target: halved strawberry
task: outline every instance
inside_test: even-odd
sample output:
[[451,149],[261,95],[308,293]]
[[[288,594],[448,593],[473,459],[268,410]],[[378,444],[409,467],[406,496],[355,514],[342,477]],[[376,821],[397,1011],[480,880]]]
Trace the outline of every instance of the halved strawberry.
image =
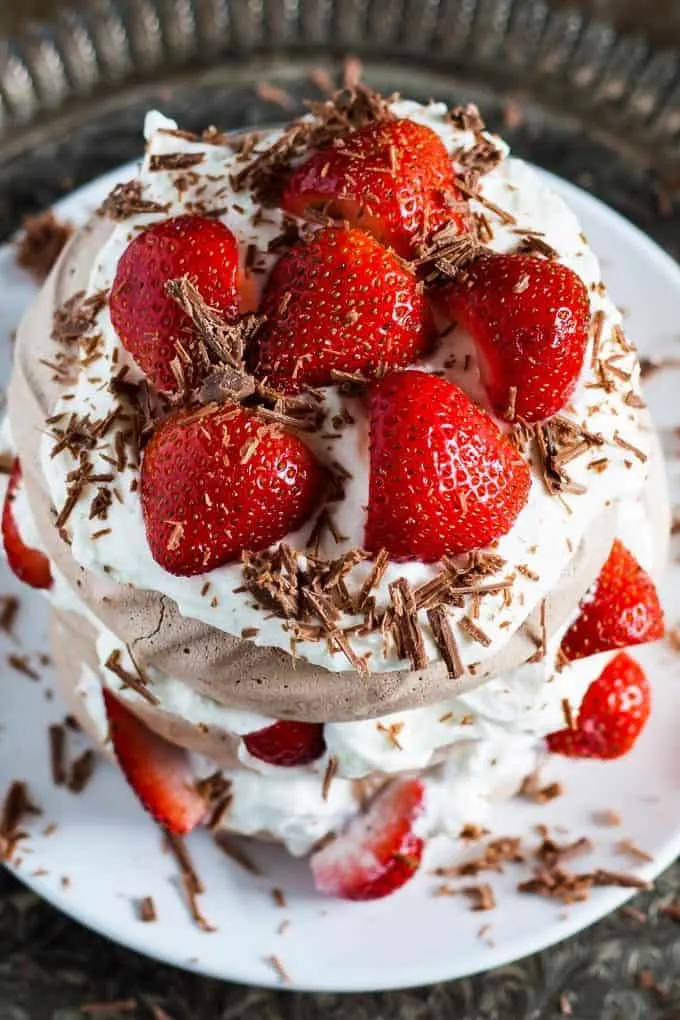
[[16,577],[24,583],[38,589],[49,589],[53,582],[48,558],[42,551],[28,546],[24,543],[14,518],[13,505],[22,484],[22,473],[19,459],[15,457],[6,493],[2,516],[2,537],[5,554],[9,565]]
[[155,223],[134,237],[119,261],[109,303],[112,323],[123,344],[152,384],[161,391],[172,393],[178,390],[178,380],[170,365],[178,355],[178,344],[188,357],[181,360],[187,384],[198,381],[192,374],[192,356],[196,342],[195,330],[188,316],[164,289],[168,281],[189,276],[204,300],[227,319],[234,319],[239,311],[238,278],[239,269],[237,243],[231,231],[217,220],[197,216],[185,215]]
[[563,638],[561,651],[571,661],[601,652],[659,640],[664,635],[664,618],[655,584],[652,579],[618,538],[613,544],[610,554],[594,584],[581,602],[579,615]]
[[300,242],[278,261],[269,279],[261,306],[267,321],[259,334],[254,370],[275,388],[288,393],[331,383],[333,370],[372,376],[391,368],[405,366],[426,352],[434,339],[434,326],[429,307],[416,280],[394,254],[364,232],[355,229],[329,228],[319,231],[309,242]]
[[511,418],[517,415],[530,423],[555,415],[569,400],[581,370],[589,331],[590,314],[588,293],[581,279],[571,269],[558,263],[523,254],[499,254],[489,253],[473,261],[447,291],[446,299],[451,316],[465,326],[477,345],[481,375],[491,405],[497,414]]
[[166,419],[155,431],[144,452],[141,470],[141,498],[147,538],[154,559],[169,572],[185,576],[205,572],[239,557],[244,550],[260,551],[298,528],[317,506],[325,484],[325,473],[303,442],[296,436],[261,420],[256,413],[232,404],[210,405],[193,412],[178,412]]
[[301,217],[309,208],[318,208],[367,231],[405,257],[412,255],[415,240],[425,240],[434,229],[449,221],[455,221],[463,230],[460,213],[451,207],[462,200],[454,182],[452,163],[440,138],[432,129],[410,120],[393,119],[373,122],[337,140],[331,145],[314,153],[292,175],[287,184],[282,201],[283,209]]
[[177,834],[186,834],[202,822],[207,810],[206,802],[197,791],[187,752],[182,748],[162,738],[147,727],[107,689],[102,688],[113,747],[121,769],[146,811],[168,830]]
[[563,729],[547,735],[547,744],[550,751],[572,757],[614,759],[622,756],[632,749],[644,727],[651,712],[651,690],[642,666],[625,653],[618,653],[587,690],[580,707],[576,728]]
[[250,754],[258,759],[277,766],[290,767],[308,764],[322,756],[325,750],[323,724],[283,720],[244,736],[244,742]]
[[331,842],[311,856],[310,861],[316,887],[320,891],[340,898],[352,900],[374,900],[391,894],[412,878],[420,866],[424,845],[423,839],[414,833],[414,824],[423,811],[425,794],[424,786],[418,779],[396,779],[380,792],[370,806],[367,812],[352,819],[346,829]]
[[484,547],[508,531],[527,500],[531,478],[528,465],[493,420],[454,384],[418,370],[391,374],[371,386],[370,465],[369,503],[365,532],[365,547],[375,553],[384,547],[393,559],[417,559],[431,563],[444,557]]

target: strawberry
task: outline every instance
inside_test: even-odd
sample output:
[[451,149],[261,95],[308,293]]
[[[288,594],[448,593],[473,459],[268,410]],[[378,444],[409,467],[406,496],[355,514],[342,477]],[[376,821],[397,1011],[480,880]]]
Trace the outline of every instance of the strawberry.
[[156,821],[175,834],[187,834],[201,822],[207,812],[207,804],[196,788],[187,753],[184,749],[162,738],[146,726],[107,689],[102,689],[112,743],[120,768],[145,809]]
[[547,744],[550,751],[572,757],[614,759],[622,756],[632,749],[647,721],[651,710],[651,692],[645,673],[639,664],[626,653],[619,653],[608,664],[597,679],[591,683],[581,703],[576,727],[563,729],[547,735]]
[[24,583],[38,589],[49,589],[53,582],[48,558],[42,551],[28,546],[24,543],[14,518],[13,505],[22,483],[22,474],[20,462],[16,457],[13,463],[2,514],[2,537],[5,554],[9,565],[16,577]]
[[664,635],[663,613],[654,582],[620,540],[615,540],[608,558],[595,582],[581,603],[579,615],[563,638],[561,650],[568,660],[583,658],[597,653],[658,640]]
[[175,412],[156,429],[144,453],[141,471],[141,498],[148,542],[155,561],[171,573],[186,576],[205,572],[239,557],[243,550],[260,551],[298,528],[317,506],[326,477],[311,453],[297,436],[262,421],[256,414],[233,404],[210,405],[194,412]]
[[430,128],[409,120],[392,119],[372,122],[316,152],[294,171],[287,184],[282,201],[283,209],[302,217],[308,209],[319,208],[370,233],[405,258],[413,254],[415,242],[426,239],[433,230],[452,220],[463,226],[459,214],[453,212],[452,205],[460,201],[460,195],[455,186],[451,161],[441,140]]
[[529,466],[493,420],[454,384],[418,370],[392,374],[372,384],[370,414],[370,474],[368,510],[365,532],[365,548],[375,552],[384,547],[393,559],[418,559],[426,562],[484,547],[508,531],[526,502],[531,482]]
[[435,335],[430,309],[414,277],[394,254],[364,232],[355,229],[327,228],[315,234],[309,242],[300,242],[277,262],[264,292],[262,310],[267,320],[258,337],[255,372],[276,388],[290,394],[306,387],[329,385],[334,370],[373,376],[388,368],[405,366],[427,351]]
[[189,385],[197,381],[191,374],[191,361],[196,338],[193,326],[188,316],[164,290],[168,281],[189,276],[204,300],[228,319],[234,319],[239,312],[238,279],[238,250],[236,241],[230,230],[218,221],[198,216],[185,215],[155,223],[137,235],[130,243],[119,261],[109,303],[112,323],[123,344],[152,384],[159,390],[171,393],[177,391],[179,383],[170,365],[178,354],[178,343],[190,359],[180,359]]
[[524,254],[489,254],[474,260],[447,291],[446,300],[451,316],[465,326],[477,346],[481,375],[491,406],[497,414],[511,418],[516,415],[531,423],[555,415],[568,401],[580,373],[588,338],[590,317],[588,293],[581,279],[565,265]]
[[290,767],[307,764],[319,758],[324,753],[325,747],[322,724],[293,721],[279,721],[265,728],[246,735],[244,741],[249,753],[258,759],[277,766]]
[[356,816],[334,840],[312,855],[310,862],[316,887],[320,891],[340,898],[352,900],[372,900],[384,897],[395,891],[411,879],[420,866],[425,841],[413,832],[414,823],[423,811],[425,791],[420,780],[407,778],[394,780],[378,794],[371,804],[366,814]]

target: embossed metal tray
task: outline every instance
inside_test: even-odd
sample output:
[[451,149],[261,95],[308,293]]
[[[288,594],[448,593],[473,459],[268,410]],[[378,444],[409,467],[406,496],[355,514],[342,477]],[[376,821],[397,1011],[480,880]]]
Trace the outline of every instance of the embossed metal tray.
[[5,236],[27,211],[49,204],[63,191],[137,155],[142,112],[155,103],[191,128],[216,123],[225,130],[280,120],[285,112],[256,86],[263,81],[286,90],[293,113],[305,99],[319,94],[309,76],[319,66],[339,76],[343,59],[350,52],[363,60],[365,80],[384,91],[400,91],[416,98],[471,99],[481,104],[491,125],[502,129],[518,153],[581,184],[623,212],[672,250],[680,251],[680,215],[673,203],[680,186],[680,53],[654,51],[642,37],[618,34],[610,24],[568,8],[555,9],[544,0],[88,0],[76,10],[64,9],[52,25],[35,25],[0,47],[0,224]]

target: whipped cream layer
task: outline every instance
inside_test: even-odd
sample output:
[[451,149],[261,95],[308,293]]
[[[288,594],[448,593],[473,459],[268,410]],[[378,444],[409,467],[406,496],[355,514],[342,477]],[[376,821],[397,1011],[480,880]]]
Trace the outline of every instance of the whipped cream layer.
[[[513,795],[525,777],[539,766],[545,755],[544,735],[564,725],[563,701],[569,702],[575,715],[585,691],[613,655],[608,652],[556,669],[557,640],[541,663],[523,665],[504,680],[492,680],[478,690],[426,709],[416,709],[371,721],[328,724],[323,728],[328,751],[311,766],[285,768],[269,765],[249,755],[242,741],[237,743],[238,760],[230,767],[202,753],[191,756],[197,779],[218,772],[230,783],[231,805],[221,825],[230,831],[277,840],[295,855],[305,854],[323,837],[338,830],[358,811],[365,788],[355,780],[374,781],[404,772],[421,774],[426,791],[422,836],[457,835],[465,823],[486,823],[494,802]],[[120,650],[129,669],[124,650],[109,632],[101,632],[97,644],[98,668],[77,659],[69,631],[63,630],[57,653],[62,686],[92,735],[106,748],[109,733],[101,692],[105,684],[165,737],[176,733],[168,714],[209,734],[221,729],[230,736],[251,732],[274,721],[227,708],[198,695],[180,680],[153,674],[150,686],[161,704],[155,714],[137,693],[123,686],[100,665],[114,648]],[[323,780],[332,754],[337,770],[329,786]]]
[[[592,312],[600,312],[599,362],[615,366],[604,389],[587,353],[579,384],[564,416],[602,437],[602,445],[589,449],[568,465],[573,482],[586,488],[584,494],[549,495],[535,464],[529,500],[509,534],[500,539],[495,550],[506,565],[488,581],[512,578],[512,599],[490,594],[481,599],[476,621],[490,640],[485,647],[462,631],[457,635],[462,659],[466,667],[496,657],[540,602],[555,588],[584,536],[613,504],[640,490],[645,481],[650,437],[649,417],[630,399],[639,395],[639,365],[634,351],[619,342],[620,315],[607,296],[597,261],[573,213],[536,172],[519,160],[506,157],[480,181],[483,204],[472,200],[470,209],[486,216],[495,232],[488,245],[497,252],[516,249],[523,230],[537,231],[589,288]],[[89,517],[92,490],[79,500],[67,523],[72,555],[82,567],[142,590],[155,591],[172,598],[182,615],[238,637],[247,629],[256,645],[291,651],[287,624],[258,607],[246,593],[237,593],[242,581],[240,564],[227,565],[200,576],[175,578],[153,561],[146,540],[135,466],[127,466],[115,479],[116,494],[105,526]],[[254,284],[261,289],[275,258],[266,248],[281,230],[281,214],[273,208],[252,221],[259,208],[248,190],[233,190],[230,176],[245,165],[228,147],[189,140],[173,133],[175,124],[154,113],[147,120],[147,152],[139,174],[144,199],[161,205],[165,212],[134,215],[115,226],[93,265],[87,292],[92,295],[111,288],[119,259],[136,231],[160,219],[201,208],[225,210],[220,218],[234,233],[244,257],[248,246],[256,246]],[[303,436],[322,462],[336,461],[349,473],[344,500],[332,507],[342,540],[326,534],[320,552],[331,559],[362,544],[369,473],[366,411],[362,404],[329,387],[324,392],[329,420],[345,408],[354,422],[330,440],[317,433]],[[106,306],[99,314],[91,333],[102,336],[95,353],[81,364],[77,382],[59,402],[53,413],[82,414],[101,420],[119,404],[107,385],[112,376],[128,365],[131,379],[140,375],[119,342]],[[413,367],[441,372],[482,404],[484,400],[472,339],[460,328],[451,328],[428,358]],[[474,136],[453,126],[443,105],[400,102],[393,107],[395,114],[422,122],[437,132],[451,154],[474,145]],[[52,456],[53,439],[44,438],[41,463],[53,504],[63,507],[76,461],[68,451]],[[384,655],[380,632],[349,636],[355,653],[369,655],[370,672],[406,670],[409,662],[398,657],[393,644]],[[390,604],[389,585],[401,576],[417,587],[437,574],[437,565],[415,562],[391,564],[374,592],[378,611]],[[329,671],[346,671],[347,659],[323,641],[297,641],[297,655]],[[153,156],[200,152],[204,159],[192,174],[150,169]],[[95,471],[110,472],[109,458],[118,426],[114,426],[90,457]],[[300,531],[285,538],[293,548],[304,549],[315,520],[310,520]],[[357,565],[347,579],[349,590],[360,587],[372,565],[368,562]],[[423,612],[421,623],[430,662],[441,659]],[[453,623],[471,611],[469,604],[448,610]],[[363,621],[346,615],[340,624],[347,628]],[[591,470],[592,462],[607,459],[604,471]],[[260,141],[258,152],[271,144],[277,133]],[[499,220],[490,209],[495,205],[507,213]]]

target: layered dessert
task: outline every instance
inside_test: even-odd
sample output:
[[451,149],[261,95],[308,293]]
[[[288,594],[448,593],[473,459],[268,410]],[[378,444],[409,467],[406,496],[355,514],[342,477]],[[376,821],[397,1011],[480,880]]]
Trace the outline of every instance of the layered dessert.
[[388,99],[359,87],[312,106],[305,116],[266,136],[192,135],[157,113],[147,115],[145,156],[135,179],[118,186],[68,245],[19,329],[5,438],[15,457],[1,527],[8,563],[21,579],[46,593],[53,607],[54,649],[62,692],[85,729],[118,763],[146,810],[175,834],[203,825],[282,843],[294,855],[308,855],[318,890],[349,899],[375,899],[399,888],[418,870],[428,837],[487,821],[497,799],[512,796],[548,753],[610,760],[631,750],[650,712],[648,679],[626,648],[661,637],[664,622],[653,578],[665,561],[669,510],[659,448],[640,390],[638,360],[576,216],[546,182],[484,127],[477,110]]

